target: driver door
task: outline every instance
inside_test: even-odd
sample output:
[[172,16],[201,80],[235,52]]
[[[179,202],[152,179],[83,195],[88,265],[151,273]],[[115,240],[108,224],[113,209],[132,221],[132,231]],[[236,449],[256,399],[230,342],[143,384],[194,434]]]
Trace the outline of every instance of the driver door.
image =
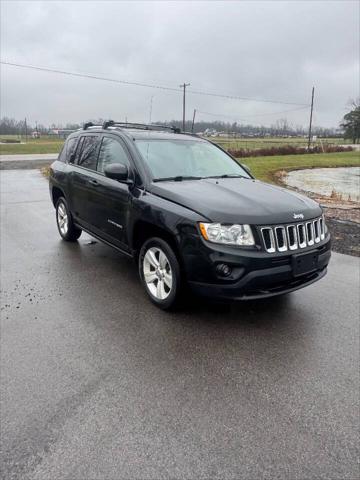
[[127,166],[132,173],[132,168],[129,156],[126,147],[119,137],[109,135],[103,135],[98,156],[96,176],[96,185],[92,190],[92,197],[91,201],[92,211],[91,223],[100,236],[123,249],[127,250],[127,230],[128,219],[132,203],[132,196],[128,185],[105,176],[104,172],[105,166],[115,163],[121,163]]

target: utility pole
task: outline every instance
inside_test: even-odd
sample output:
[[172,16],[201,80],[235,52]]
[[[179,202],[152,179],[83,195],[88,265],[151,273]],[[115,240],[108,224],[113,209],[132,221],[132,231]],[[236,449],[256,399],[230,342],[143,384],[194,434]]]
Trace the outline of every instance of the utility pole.
[[151,96],[150,100],[150,104],[149,119],[149,124],[151,124],[152,114],[152,110],[153,100],[154,96]]
[[196,109],[194,109],[193,115],[192,126],[191,131],[193,134],[194,129],[194,125],[196,113]]
[[183,88],[183,131],[185,131],[185,101],[186,91],[186,87],[190,85],[190,83],[185,83],[181,85],[180,84],[180,88]]
[[311,105],[310,114],[309,130],[308,137],[308,149],[310,149],[311,141],[312,120],[313,114],[314,95],[314,88],[313,86],[312,91]]
[[27,132],[27,121],[25,117],[25,132],[26,144],[27,142],[28,135]]

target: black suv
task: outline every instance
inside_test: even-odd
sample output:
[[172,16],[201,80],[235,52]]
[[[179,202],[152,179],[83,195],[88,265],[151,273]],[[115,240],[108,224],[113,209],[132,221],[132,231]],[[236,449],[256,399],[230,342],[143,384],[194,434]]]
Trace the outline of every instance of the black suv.
[[64,240],[76,241],[83,230],[136,260],[141,280],[151,300],[161,308],[169,308],[176,302],[185,282],[194,292],[218,299],[254,299],[287,293],[313,283],[325,275],[330,256],[330,237],[321,208],[316,202],[294,192],[255,180],[246,166],[241,165],[220,147],[196,135],[181,133],[178,129],[154,125],[128,124],[108,121],[101,125],[85,124],[83,129],[69,136],[58,158],[50,167],[50,193],[55,208],[59,233]]

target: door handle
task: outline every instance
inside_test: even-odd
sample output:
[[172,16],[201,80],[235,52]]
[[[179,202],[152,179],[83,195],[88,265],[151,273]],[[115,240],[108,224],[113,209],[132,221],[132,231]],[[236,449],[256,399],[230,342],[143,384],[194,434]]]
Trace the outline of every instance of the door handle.
[[88,182],[93,186],[99,186],[99,184],[97,180],[89,180]]

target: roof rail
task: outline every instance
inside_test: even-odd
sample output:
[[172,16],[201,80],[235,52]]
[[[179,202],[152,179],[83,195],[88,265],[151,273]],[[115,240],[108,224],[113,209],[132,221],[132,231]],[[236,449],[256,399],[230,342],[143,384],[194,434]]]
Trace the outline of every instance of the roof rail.
[[114,121],[112,120],[107,120],[109,121],[105,121],[102,126],[103,129],[107,129],[109,126],[113,126],[114,125]]
[[175,133],[181,133],[181,129],[177,127],[173,126],[171,126],[152,124],[131,123],[125,122],[118,122],[111,120],[109,120],[104,122],[103,127],[105,129],[111,126],[123,128],[130,128],[144,130],[152,130],[165,129],[173,131]]
[[91,127],[100,128],[103,126],[101,125],[97,125],[92,122],[86,122],[83,126],[83,130],[86,130]]
[[181,132],[184,134],[195,137],[200,138],[202,137],[198,134],[197,133],[184,131],[185,132]]

